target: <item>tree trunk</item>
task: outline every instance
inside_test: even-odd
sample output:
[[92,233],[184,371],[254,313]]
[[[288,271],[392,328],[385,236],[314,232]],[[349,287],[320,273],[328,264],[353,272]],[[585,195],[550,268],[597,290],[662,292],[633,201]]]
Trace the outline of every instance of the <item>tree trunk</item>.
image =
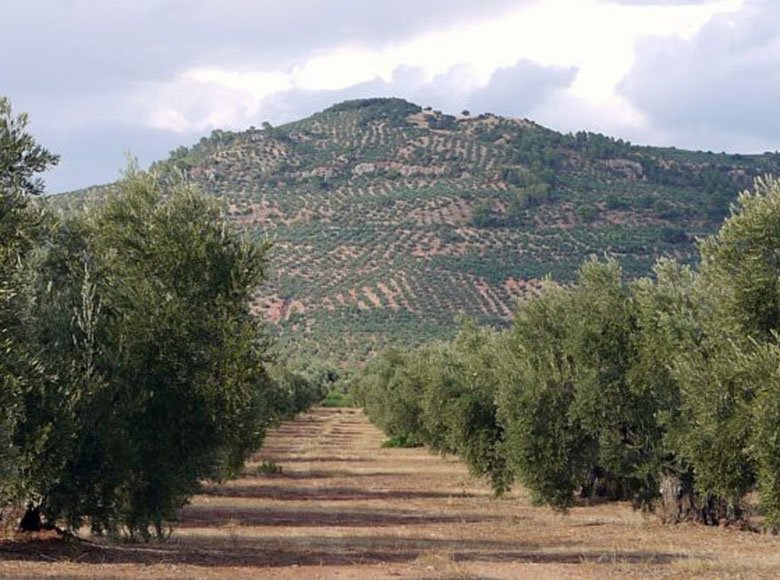
[[703,513],[698,510],[696,504],[696,498],[693,490],[686,485],[681,478],[673,474],[663,474],[660,479],[660,491],[662,499],[663,509],[661,517],[664,523],[676,524],[685,521],[699,521],[703,519]]
[[42,528],[42,524],[40,512],[38,507],[34,507],[32,504],[28,504],[27,509],[19,524],[19,531],[24,532],[39,532]]

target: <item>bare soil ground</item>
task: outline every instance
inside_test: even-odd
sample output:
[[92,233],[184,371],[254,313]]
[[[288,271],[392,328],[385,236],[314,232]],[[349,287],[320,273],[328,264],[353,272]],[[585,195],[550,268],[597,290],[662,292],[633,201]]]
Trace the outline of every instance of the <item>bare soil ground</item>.
[[[247,465],[244,477],[226,484],[209,486],[183,512],[168,542],[143,544],[67,541],[49,533],[29,538],[15,537],[0,541],[0,575],[13,577],[104,578],[146,577],[163,578],[261,577],[291,579],[328,578],[668,578],[780,578],[780,538],[733,530],[692,525],[667,526],[620,503],[578,507],[564,515],[533,506],[522,489],[496,501],[484,483],[469,476],[464,466],[454,459],[434,456],[422,449],[381,449],[383,436],[355,409],[318,409],[278,428]],[[281,474],[265,475],[257,469],[266,460],[282,466]]]

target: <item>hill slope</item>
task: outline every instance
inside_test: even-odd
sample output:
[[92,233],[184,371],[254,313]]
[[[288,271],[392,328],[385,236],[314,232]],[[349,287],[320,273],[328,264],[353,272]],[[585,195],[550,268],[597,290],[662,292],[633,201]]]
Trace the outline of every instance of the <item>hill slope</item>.
[[388,343],[411,344],[452,333],[461,314],[498,326],[509,321],[514,303],[538,288],[538,279],[547,274],[566,281],[584,258],[595,253],[616,255],[630,275],[646,274],[657,258],[669,255],[688,262],[694,254],[694,237],[713,231],[728,212],[729,202],[759,174],[780,171],[780,154],[730,155],[636,146],[593,133],[560,134],[528,121],[489,115],[452,117],[395,98],[343,102],[306,119],[276,128],[269,126],[238,133],[217,131],[190,148],[181,147],[155,167],[162,172],[182,171],[205,190],[221,197],[231,218],[254,235],[275,239],[273,278],[256,305],[274,324],[281,338],[311,353],[340,360],[362,359]]

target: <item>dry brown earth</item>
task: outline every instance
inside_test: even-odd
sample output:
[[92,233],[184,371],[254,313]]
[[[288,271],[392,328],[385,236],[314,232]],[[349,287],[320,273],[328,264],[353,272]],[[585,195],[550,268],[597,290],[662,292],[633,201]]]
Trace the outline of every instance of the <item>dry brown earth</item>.
[[[185,509],[170,540],[161,544],[109,544],[102,542],[64,542],[50,535],[21,541],[18,537],[0,542],[0,575],[13,577],[188,578],[437,578],[780,578],[780,541],[777,537],[691,525],[665,526],[625,505],[607,504],[576,508],[564,516],[532,505],[522,490],[501,501],[493,499],[486,485],[470,476],[457,460],[432,456],[422,449],[381,449],[382,436],[357,409],[319,409],[283,425],[269,436],[263,449],[247,464],[245,476],[228,484],[211,486]],[[263,461],[277,462],[284,471],[279,475],[263,475],[257,471]]]

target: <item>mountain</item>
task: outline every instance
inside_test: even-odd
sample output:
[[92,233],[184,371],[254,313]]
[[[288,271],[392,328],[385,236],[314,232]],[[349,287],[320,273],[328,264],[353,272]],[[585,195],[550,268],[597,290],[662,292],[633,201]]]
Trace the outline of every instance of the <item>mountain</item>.
[[[278,127],[267,125],[241,132],[216,131],[191,147],[181,147],[153,167],[163,173],[183,172],[206,191],[221,198],[230,217],[250,234],[275,240],[270,284],[260,293],[255,309],[271,321],[282,342],[306,352],[338,361],[356,361],[389,344],[414,344],[437,337],[450,337],[462,315],[493,325],[507,325],[516,301],[538,291],[540,279],[549,274],[562,281],[570,280],[579,264],[591,254],[616,256],[629,276],[645,275],[658,258],[666,255],[686,262],[695,259],[695,238],[716,230],[739,190],[750,187],[755,176],[780,172],[780,154],[734,155],[640,146],[594,133],[560,134],[526,119],[509,119],[490,114],[451,116],[398,99],[369,99],[340,103],[303,120]],[[101,193],[99,187],[86,194],[65,196],[58,202],[67,205]]]

